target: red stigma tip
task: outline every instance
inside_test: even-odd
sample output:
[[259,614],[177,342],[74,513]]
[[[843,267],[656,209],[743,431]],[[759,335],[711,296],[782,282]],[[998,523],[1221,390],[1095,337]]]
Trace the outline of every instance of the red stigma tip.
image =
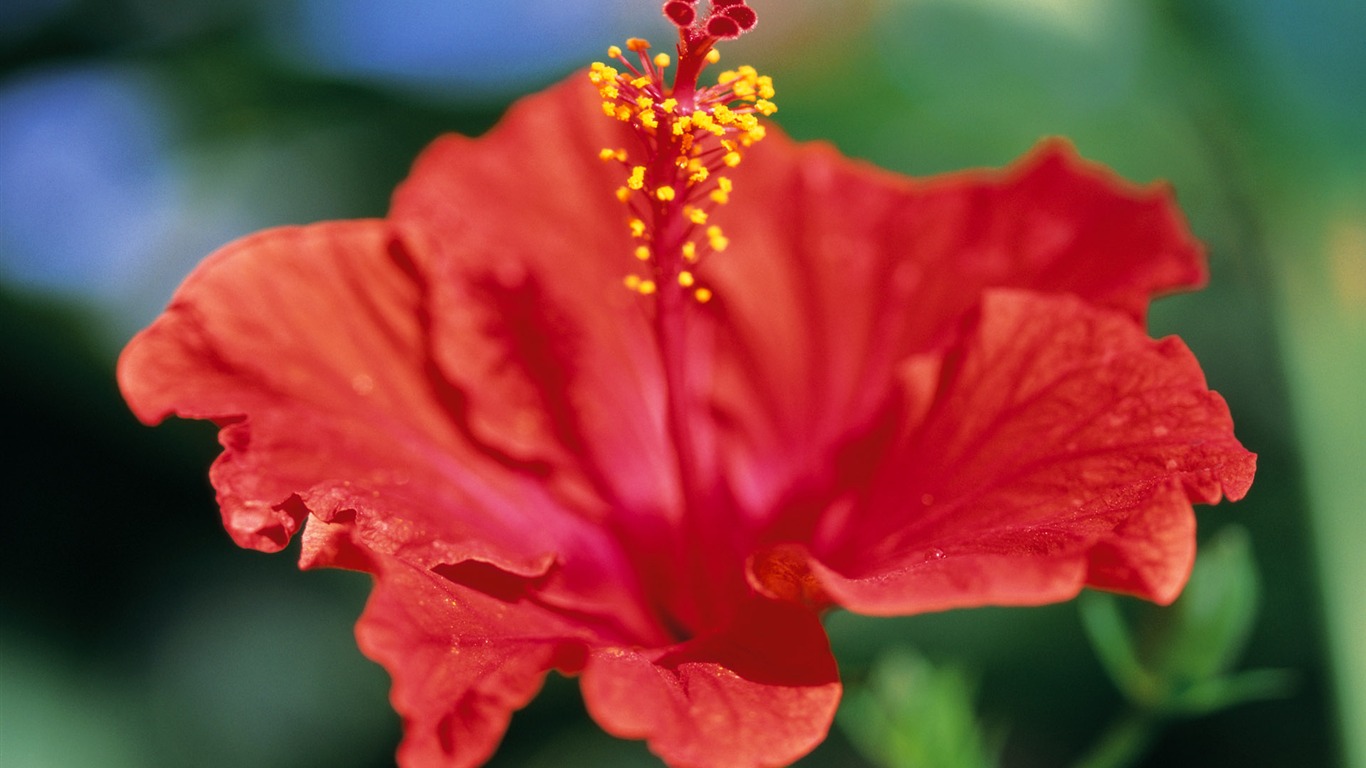
[[725,17],[735,22],[742,32],[746,32],[753,28],[757,21],[757,14],[749,7],[740,2],[732,5],[725,6],[721,11]]
[[738,23],[724,15],[713,15],[708,20],[705,27],[706,33],[713,37],[723,39],[733,39],[738,37],[742,31]]
[[708,12],[700,21],[697,6],[700,0],[669,0],[663,4],[663,15],[686,35],[703,34],[714,39],[734,39],[753,28],[757,21],[757,13],[747,5],[746,0],[710,0]]
[[673,24],[681,29],[691,26],[696,19],[696,11],[693,5],[683,0],[672,0],[664,5],[663,10],[664,14]]

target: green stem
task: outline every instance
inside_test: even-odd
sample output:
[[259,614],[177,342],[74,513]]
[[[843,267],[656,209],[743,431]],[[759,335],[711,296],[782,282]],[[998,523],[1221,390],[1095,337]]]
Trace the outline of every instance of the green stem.
[[1076,762],[1072,768],[1126,768],[1137,764],[1144,756],[1160,731],[1162,724],[1159,718],[1148,712],[1132,710],[1111,724],[1101,735],[1087,754]]

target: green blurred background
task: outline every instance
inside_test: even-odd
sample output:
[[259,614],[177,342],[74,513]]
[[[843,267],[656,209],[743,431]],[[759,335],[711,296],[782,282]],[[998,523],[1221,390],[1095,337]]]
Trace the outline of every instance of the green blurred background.
[[[422,145],[443,131],[483,132],[512,99],[557,80],[630,34],[669,40],[654,0],[391,0],[4,0],[0,15],[0,375],[4,534],[0,539],[0,764],[7,766],[388,766],[400,733],[383,672],[356,652],[350,630],[369,585],[363,576],[337,572],[298,574],[291,558],[238,551],[221,530],[205,471],[217,450],[212,428],[183,422],[146,430],[125,411],[111,379],[121,343],[155,315],[196,260],[229,239],[268,225],[384,214],[388,195]],[[1257,484],[1243,503],[1200,510],[1202,540],[1233,524],[1245,527],[1261,585],[1261,606],[1239,667],[1292,671],[1294,684],[1285,694],[1169,725],[1143,766],[1366,766],[1366,448],[1366,4],[1355,0],[754,0],[760,30],[724,53],[775,76],[780,125],[799,138],[830,140],[847,153],[913,175],[1004,164],[1050,133],[1071,136],[1082,153],[1137,181],[1169,179],[1211,259],[1211,288],[1158,302],[1152,333],[1179,333],[1199,355],[1212,387],[1227,396],[1242,440],[1261,456]],[[1126,704],[1088,643],[1075,603],[1032,610],[981,610],[883,621],[836,614],[827,623],[854,697],[889,680],[888,648],[913,648],[917,662],[950,673],[944,685],[912,685],[909,697],[950,689],[910,721],[967,701],[1003,766],[1061,766],[1080,756]],[[517,717],[494,766],[654,765],[642,745],[608,739],[585,718],[573,682],[553,678],[541,698]],[[802,766],[873,765],[854,745],[860,732],[839,728]]]

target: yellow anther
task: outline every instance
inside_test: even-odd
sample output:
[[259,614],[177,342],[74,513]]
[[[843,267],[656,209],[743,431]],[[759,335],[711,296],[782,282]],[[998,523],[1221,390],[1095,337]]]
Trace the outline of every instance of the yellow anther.
[[759,96],[766,100],[774,98],[776,94],[773,85],[771,76],[761,76],[757,78],[759,87]]
[[727,70],[720,73],[717,78],[718,85],[725,85],[737,79],[739,76],[734,70]]
[[649,247],[645,245],[639,245],[634,250],[634,256],[641,261],[648,261],[652,255]]
[[683,243],[681,250],[682,256],[684,260],[690,263],[695,262],[697,259],[696,244],[690,241],[687,241]]
[[755,109],[765,116],[769,116],[776,112],[777,108],[775,104],[765,98],[761,98],[755,102]]
[[704,166],[700,166],[692,172],[688,178],[689,182],[694,183],[700,183],[704,181],[708,178],[710,171]]
[[632,37],[628,39],[626,43],[628,49],[635,52],[641,52],[650,49],[650,44],[646,39]]
[[615,192],[615,196],[620,202],[625,203],[629,202],[631,194],[631,190],[628,187],[624,186],[618,188]]
[[628,223],[632,236],[638,238],[643,237],[646,229],[646,225],[644,221],[638,218],[630,218]]
[[616,107],[615,117],[622,122],[629,122],[633,114],[629,107],[623,105]]
[[682,136],[684,133],[688,124],[686,118],[682,119],[674,120],[672,124],[672,133],[676,136]]
[[729,124],[737,120],[735,115],[725,104],[719,104],[714,107],[713,111],[713,115],[716,121],[723,125]]
[[656,197],[661,201],[670,201],[675,199],[676,193],[675,189],[671,186],[660,186],[655,193]]
[[634,291],[638,289],[642,281],[640,277],[631,273],[625,277],[623,281],[626,288]]
[[673,113],[677,105],[677,100],[673,98],[668,98],[659,103],[659,105],[662,110],[667,113]]
[[724,236],[720,227],[714,225],[707,228],[708,243],[712,250],[718,252],[724,251],[729,246],[729,239]]
[[710,199],[719,205],[723,205],[727,203],[729,199],[729,194],[733,188],[733,184],[729,178],[725,177],[717,177],[717,189],[713,190],[709,195]]
[[600,95],[608,99],[614,99],[618,97],[619,93],[619,89],[613,84],[604,84],[600,89]]
[[665,69],[671,64],[671,57],[666,53],[659,53],[654,57],[653,61],[656,67],[660,69]]
[[741,163],[741,155],[736,151],[729,151],[723,158],[723,163],[729,167],[734,167]]
[[653,111],[642,111],[639,116],[641,125],[653,129],[658,127],[658,121]]
[[602,104],[602,108],[605,115],[609,117],[616,117],[616,103],[609,101],[604,101]]
[[706,53],[705,60],[709,63],[714,64],[720,61],[720,52],[713,48]]
[[656,290],[656,285],[653,280],[645,279],[640,282],[637,289],[640,294],[645,295],[653,294]]
[[679,285],[686,288],[694,285],[695,279],[692,273],[686,270],[680,272],[678,276],[678,281]]
[[685,214],[692,223],[698,225],[705,224],[708,218],[708,214],[704,210],[690,206],[686,206],[684,210]]
[[619,46],[613,45],[607,49],[608,57],[614,59],[622,57],[622,50]]
[[711,300],[713,293],[712,291],[704,287],[699,287],[694,292],[694,298],[700,303],[704,304]]
[[649,96],[643,95],[636,98],[635,102],[638,107],[644,110],[647,110],[652,108],[654,104],[653,100]]
[[631,80],[630,84],[637,88],[642,88],[651,83],[650,79],[644,75]]
[[617,154],[616,150],[609,148],[605,148],[601,150],[600,149],[599,158],[604,161],[608,161],[614,159]]
[[627,181],[627,186],[632,189],[639,190],[643,188],[644,184],[644,176],[647,169],[643,166],[636,166],[632,168],[631,174]]

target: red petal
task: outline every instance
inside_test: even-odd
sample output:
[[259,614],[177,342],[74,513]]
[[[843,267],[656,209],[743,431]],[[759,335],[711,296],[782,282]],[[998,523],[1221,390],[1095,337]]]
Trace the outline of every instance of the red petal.
[[715,310],[722,313],[714,404],[735,430],[726,439],[728,474],[751,508],[771,507],[776,493],[831,466],[832,450],[867,424],[890,390],[894,368],[909,355],[942,346],[990,286],[1008,286],[1070,294],[1141,318],[1153,294],[1198,285],[1204,278],[1202,254],[1165,187],[1138,188],[1083,160],[1063,141],[1046,142],[1009,170],[961,172],[920,183],[844,159],[827,146],[796,146],[778,133],[756,146],[736,170],[733,202],[713,215],[733,241],[730,249],[698,270],[715,290]]
[[591,653],[580,684],[591,715],[606,731],[622,738],[647,739],[650,749],[672,766],[784,766],[807,753],[825,738],[840,696],[838,674],[824,631],[813,613],[789,604],[756,599],[725,634],[690,642],[662,655],[630,648],[609,648]]
[[474,766],[491,757],[509,723],[512,712],[527,704],[538,692],[547,670],[558,667],[572,673],[582,665],[584,633],[556,616],[524,601],[505,601],[459,585],[430,572],[387,558],[356,633],[362,652],[387,668],[393,679],[391,702],[404,720],[404,736],[397,758],[402,766]]
[[617,164],[598,160],[599,148],[633,146],[621,123],[603,117],[591,85],[583,77],[516,104],[494,130],[478,140],[452,135],[438,140],[421,155],[410,177],[396,193],[391,219],[425,228],[435,252],[432,317],[437,361],[448,377],[469,396],[471,428],[480,439],[522,459],[546,461],[559,472],[584,472],[583,482],[621,507],[672,515],[677,502],[671,450],[664,435],[663,382],[645,301],[624,289],[621,280],[636,267],[624,208],[613,196],[628,174]]
[[[598,549],[605,535],[594,526],[570,515],[548,498],[540,484],[479,453],[459,429],[460,402],[430,366],[424,327],[424,286],[408,254],[385,222],[367,221],[273,230],[237,241],[207,259],[179,289],[166,312],[128,345],[119,363],[119,382],[134,413],[150,424],[170,414],[218,421],[225,450],[210,470],[228,530],[240,545],[273,552],[283,547],[309,510],[330,520],[348,521],[369,548],[431,564],[475,558],[523,575],[543,574],[558,554]],[[322,565],[330,548],[318,547],[310,559]]]
[[932,404],[911,404],[909,426],[878,470],[878,479],[859,509],[825,521],[816,543],[820,583],[835,601],[860,612],[891,614],[987,604],[1036,604],[1070,597],[1086,583],[1166,602],[1174,598],[1187,577],[1194,554],[1192,502],[1214,503],[1223,495],[1239,499],[1250,486],[1256,459],[1235,440],[1227,409],[1219,395],[1208,391],[1198,364],[1178,339],[1151,340],[1126,316],[1089,307],[1075,298],[992,290],[984,300],[980,316],[945,366],[937,387],[924,381],[925,369],[909,372],[908,392],[934,391]]

